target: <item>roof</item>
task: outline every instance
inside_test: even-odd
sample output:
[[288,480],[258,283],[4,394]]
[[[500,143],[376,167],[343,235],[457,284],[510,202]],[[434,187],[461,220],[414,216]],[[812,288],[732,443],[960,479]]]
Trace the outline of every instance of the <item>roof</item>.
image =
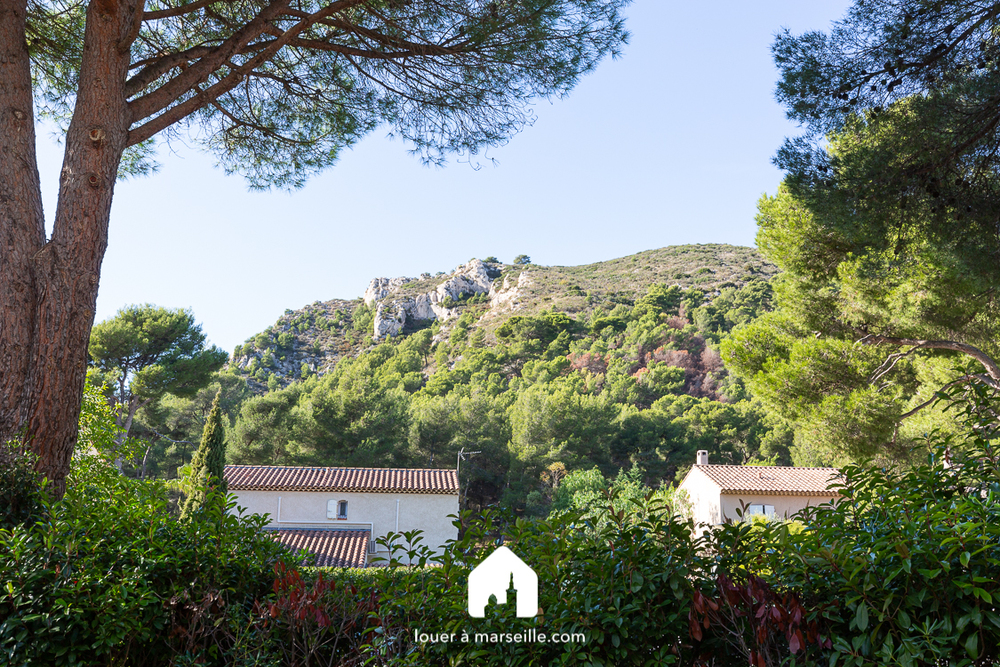
[[365,567],[371,532],[367,529],[278,529],[264,531],[271,537],[290,550],[305,550],[314,556],[314,565],[322,567]]
[[723,494],[742,493],[805,496],[820,496],[839,495],[836,490],[829,490],[829,485],[837,480],[841,474],[836,468],[818,467],[760,466],[716,465],[693,465],[692,472],[698,470],[719,486]]
[[452,469],[339,468],[324,467],[227,465],[223,474],[229,491],[252,490],[277,491],[335,491],[458,494],[458,483],[456,471]]

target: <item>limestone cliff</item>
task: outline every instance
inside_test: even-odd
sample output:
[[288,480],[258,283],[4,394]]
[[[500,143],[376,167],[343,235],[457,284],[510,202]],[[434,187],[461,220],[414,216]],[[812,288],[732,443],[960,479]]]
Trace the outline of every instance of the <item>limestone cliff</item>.
[[418,280],[413,278],[374,278],[365,292],[364,298],[366,305],[375,309],[373,340],[377,341],[388,336],[395,336],[401,332],[408,321],[447,321],[457,316],[459,303],[469,296],[481,294],[493,295],[493,281],[501,275],[500,265],[486,263],[474,258],[445,276],[433,290],[412,295],[403,295],[400,289]]

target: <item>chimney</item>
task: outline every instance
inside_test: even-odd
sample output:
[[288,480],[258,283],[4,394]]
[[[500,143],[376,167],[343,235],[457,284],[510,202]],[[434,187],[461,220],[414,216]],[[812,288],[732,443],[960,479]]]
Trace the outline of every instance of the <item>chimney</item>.
[[697,456],[696,465],[708,465],[708,450],[697,450]]

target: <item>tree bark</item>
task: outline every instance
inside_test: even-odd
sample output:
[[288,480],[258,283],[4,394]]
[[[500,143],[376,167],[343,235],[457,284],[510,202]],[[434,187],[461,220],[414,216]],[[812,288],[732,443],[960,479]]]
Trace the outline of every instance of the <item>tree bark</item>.
[[[21,376],[4,379],[3,433],[22,432],[38,458],[36,469],[49,479],[54,497],[61,498],[75,445],[85,379],[87,345],[94,318],[101,262],[107,246],[109,218],[115,180],[128,135],[129,116],[124,90],[129,61],[128,48],[120,48],[132,31],[138,8],[133,0],[95,0],[88,5],[83,53],[76,104],[67,134],[52,238],[45,242],[39,195],[37,207],[4,216],[4,224],[15,230],[4,235],[13,238],[19,265],[5,263],[0,272],[0,291],[4,299],[3,363]],[[33,127],[30,109],[30,77],[23,83],[28,67],[22,4],[0,20],[0,48],[6,53],[14,44],[24,50],[8,60],[23,70],[17,83],[28,86],[26,122]],[[18,166],[39,188],[32,131],[29,148],[23,148],[24,159],[0,159],[0,164]],[[15,410],[6,406],[12,395],[7,387],[27,389],[16,400]],[[30,288],[18,289],[17,281],[26,275],[31,277]],[[3,135],[5,151],[10,139]],[[19,18],[20,26],[7,25]]]
[[13,439],[25,427],[29,412],[32,368],[32,343],[34,336],[37,293],[31,270],[33,258],[46,242],[39,175],[37,170],[31,76],[27,45],[25,41],[26,0],[0,0],[0,369],[0,440]]

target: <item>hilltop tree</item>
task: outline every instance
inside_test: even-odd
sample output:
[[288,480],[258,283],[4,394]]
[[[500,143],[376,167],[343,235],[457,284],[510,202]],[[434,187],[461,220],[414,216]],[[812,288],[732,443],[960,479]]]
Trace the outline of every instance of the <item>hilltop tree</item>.
[[206,338],[190,310],[164,308],[147,304],[124,307],[113,317],[93,327],[88,350],[91,364],[112,388],[116,422],[119,428],[118,446],[127,438],[137,411],[168,393],[183,398],[190,398],[209,383],[213,374],[221,368],[228,358],[226,352],[214,346],[205,348]]
[[224,478],[225,456],[225,440],[221,409],[219,401],[221,389],[213,401],[212,407],[205,425],[199,447],[192,460],[190,477],[191,487],[182,510],[182,518],[188,517],[204,503],[208,494],[214,491],[225,493],[226,487]]
[[[88,341],[93,320],[115,182],[120,175],[149,173],[156,136],[182,136],[213,151],[227,172],[246,172],[252,187],[297,187],[310,175],[334,163],[341,151],[381,124],[388,123],[429,161],[502,143],[524,125],[531,98],[563,95],[607,54],[615,55],[626,38],[620,10],[627,0],[525,0],[520,2],[355,0],[195,0],[93,0],[89,2],[4,0],[0,5],[0,234],[3,243],[0,289],[0,441],[21,432],[38,455],[37,470],[48,476],[57,495],[61,495],[76,439]],[[65,127],[65,148],[52,236],[46,235],[35,147],[36,110]]]
[[529,256],[524,254],[520,254],[515,257],[512,263],[515,265],[527,265],[531,263],[531,260]]

